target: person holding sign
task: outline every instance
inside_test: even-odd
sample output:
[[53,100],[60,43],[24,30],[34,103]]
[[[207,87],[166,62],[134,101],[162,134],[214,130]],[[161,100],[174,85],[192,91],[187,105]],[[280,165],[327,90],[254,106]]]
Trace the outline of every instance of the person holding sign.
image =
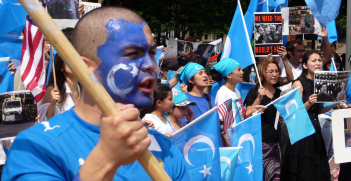
[[177,147],[170,139],[155,131],[144,127],[139,117],[139,109],[146,108],[152,105],[153,93],[155,85],[156,74],[155,70],[156,66],[154,55],[156,51],[156,45],[152,37],[150,28],[140,16],[131,10],[119,7],[104,7],[93,10],[81,18],[75,28],[72,39],[72,44],[90,69],[98,78],[90,77],[95,81],[101,83],[113,99],[122,111],[113,117],[104,117],[100,109],[89,95],[86,88],[82,89],[81,97],[75,107],[65,112],[20,133],[15,140],[9,152],[9,156],[2,176],[2,180],[139,180],[151,180],[141,165],[136,160],[148,147],[152,152],[172,180],[190,180],[186,170],[185,160]]
[[309,115],[311,121],[315,130],[315,133],[298,141],[292,145],[288,145],[286,156],[284,159],[282,169],[282,180],[302,180],[317,181],[330,180],[330,172],[327,154],[321,131],[321,127],[318,120],[318,115],[326,112],[333,108],[336,105],[333,105],[323,108],[322,104],[316,104],[317,100],[317,94],[314,94],[314,83],[315,71],[321,71],[323,66],[322,58],[318,51],[312,50],[304,54],[302,61],[303,71],[300,77],[292,83],[294,88],[300,87],[299,90],[305,106]]

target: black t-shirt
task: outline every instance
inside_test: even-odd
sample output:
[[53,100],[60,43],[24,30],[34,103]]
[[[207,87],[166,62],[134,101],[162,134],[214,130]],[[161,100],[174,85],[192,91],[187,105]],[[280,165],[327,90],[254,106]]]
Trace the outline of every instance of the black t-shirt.
[[[269,105],[271,106],[267,107],[263,114],[261,116],[262,136],[262,141],[266,143],[275,143],[279,142],[279,131],[274,128],[274,126],[277,110],[274,105]],[[244,102],[245,106],[251,106],[254,102],[256,99],[258,95],[258,86],[255,86],[257,87],[251,89],[248,94]],[[280,97],[281,91],[281,90],[276,88],[276,90],[274,94],[272,99],[265,95],[262,100],[261,99],[260,105],[266,105],[278,98]]]

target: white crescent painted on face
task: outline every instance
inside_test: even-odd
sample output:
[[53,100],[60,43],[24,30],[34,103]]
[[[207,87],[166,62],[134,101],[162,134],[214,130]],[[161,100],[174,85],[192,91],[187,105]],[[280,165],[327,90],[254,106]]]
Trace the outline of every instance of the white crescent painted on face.
[[[121,63],[120,64],[113,66],[111,70],[109,72],[107,76],[107,82],[108,86],[113,93],[117,95],[124,96],[130,92],[133,88],[133,86],[129,87],[125,89],[118,89],[116,85],[115,86],[115,81],[114,76],[115,72],[116,72],[121,69],[126,70],[128,70],[130,67],[125,64]],[[132,74],[132,78],[133,77],[137,76],[139,69],[137,68],[135,63],[131,63],[129,64],[132,68],[132,70],[130,73]]]
[[224,162],[223,161],[228,163],[229,167],[230,170],[231,164],[231,160],[227,157],[223,156],[221,157],[220,158],[220,162]]
[[198,136],[192,138],[186,143],[184,147],[183,154],[185,159],[188,163],[189,164],[192,166],[193,166],[189,160],[188,155],[188,153],[192,145],[196,143],[202,142],[208,144],[211,148],[213,152],[213,156],[212,160],[214,158],[215,152],[215,148],[213,142],[207,137],[202,135],[198,135]]
[[297,103],[295,99],[292,99],[288,101],[285,107],[286,110],[289,117],[289,107],[293,104],[297,105],[296,106],[296,110],[298,108]]
[[[241,147],[241,144],[246,141],[251,141],[253,145],[253,150],[255,150],[255,145],[253,136],[250,134],[245,134],[241,136],[238,143],[238,147]],[[241,157],[240,159],[240,155],[239,154],[238,158],[242,163]],[[254,153],[253,151],[253,155],[254,157]]]
[[262,3],[266,2],[266,0],[262,0],[262,1],[258,3],[258,5],[260,4],[264,4]]

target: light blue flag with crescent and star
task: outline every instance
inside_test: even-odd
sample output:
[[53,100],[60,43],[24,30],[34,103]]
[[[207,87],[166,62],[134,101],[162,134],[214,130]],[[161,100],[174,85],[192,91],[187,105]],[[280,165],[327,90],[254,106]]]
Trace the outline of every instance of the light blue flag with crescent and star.
[[282,116],[287,126],[288,131],[291,144],[293,145],[296,142],[302,139],[315,133],[315,130],[310,119],[303,102],[299,91],[298,88],[296,88],[288,94],[283,97],[274,103],[273,103],[276,108]]
[[251,42],[254,26],[255,22],[254,15],[255,11],[256,13],[258,2],[258,0],[251,0],[250,3],[250,4],[244,16],[245,21],[248,33],[249,39]]
[[26,12],[17,0],[0,0],[0,18],[1,16],[0,23],[1,26],[0,31],[0,38],[5,38],[18,39],[18,38],[23,30],[25,25],[25,21],[27,13]]
[[263,178],[263,173],[262,150],[262,143],[261,120],[261,114],[253,116],[244,121],[239,123],[230,130],[226,130],[226,134],[230,141],[231,146],[238,147],[242,147],[239,152],[236,168],[235,170],[234,181],[243,181],[241,180],[250,181],[261,181]]
[[8,69],[9,61],[9,57],[4,57],[0,58],[0,93],[2,93],[12,91],[14,90],[14,75],[11,75],[11,73]]
[[305,0],[305,1],[307,5],[311,10],[313,14],[321,25],[324,26],[328,25],[331,22],[338,16],[341,3],[341,0]]
[[328,71],[337,71],[336,68],[335,63],[333,57],[331,61],[330,70]]
[[242,147],[221,147],[220,149],[219,147],[220,153],[220,157],[221,175],[222,181],[232,181],[234,178],[235,170],[237,162],[239,152],[241,148]]
[[257,8],[257,12],[268,12],[267,9],[267,3],[268,1],[269,11],[270,11],[274,10],[277,6],[276,2],[273,0],[259,0],[258,3]]
[[219,148],[220,144],[219,121],[219,116],[217,111],[215,111],[198,122],[176,135],[171,139],[178,147],[182,153],[186,162],[187,169],[192,180],[197,181],[205,180],[210,181],[217,180],[221,180],[220,157]]
[[241,65],[241,69],[243,69],[252,64],[255,63],[255,58],[254,58],[252,49],[251,44],[245,22],[240,3],[240,1],[238,1],[237,6],[234,17],[233,18],[231,26],[228,33],[222,54],[222,55],[221,59],[229,57],[235,60]]

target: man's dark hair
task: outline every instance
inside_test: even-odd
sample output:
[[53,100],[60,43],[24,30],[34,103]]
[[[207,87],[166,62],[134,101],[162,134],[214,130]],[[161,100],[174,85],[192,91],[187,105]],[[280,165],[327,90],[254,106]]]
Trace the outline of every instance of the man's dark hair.
[[[286,48],[287,52],[290,52],[288,51],[292,52],[293,55],[295,55],[294,53],[294,49],[295,45],[303,45],[303,41],[299,39],[295,39],[295,40],[288,41]],[[288,54],[287,53],[287,58],[290,59],[290,55]]]
[[101,62],[100,58],[97,57],[97,46],[104,44],[107,38],[108,38],[108,34],[105,27],[108,21],[112,19],[114,20],[121,19],[131,22],[138,23],[138,24],[143,21],[143,18],[133,11],[129,9],[121,7],[110,6],[106,7],[103,7],[95,9],[91,11],[81,18],[78,22],[73,33],[72,38],[72,44],[77,51],[80,55],[88,58],[94,60],[98,64],[102,63]]
[[189,34],[189,36],[195,37],[194,36],[194,32],[191,31]]

